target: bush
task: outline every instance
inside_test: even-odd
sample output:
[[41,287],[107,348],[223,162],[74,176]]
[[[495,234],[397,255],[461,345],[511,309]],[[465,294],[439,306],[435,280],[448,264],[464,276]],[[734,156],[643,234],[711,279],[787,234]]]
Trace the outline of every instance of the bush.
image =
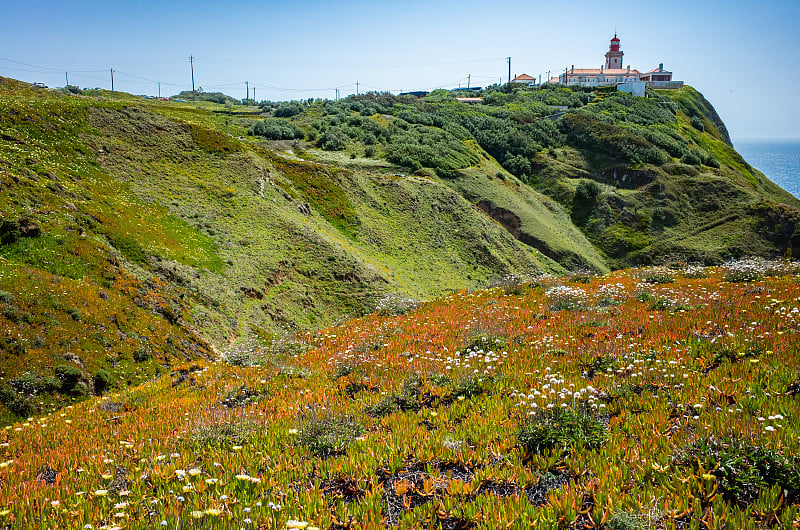
[[28,396],[20,394],[14,390],[11,386],[4,382],[0,381],[0,402],[12,413],[22,417],[27,417],[36,412],[36,407],[34,401]]
[[337,418],[330,416],[321,416],[313,415],[303,419],[298,429],[297,445],[304,447],[316,456],[323,458],[344,453],[349,445],[358,437],[362,435],[364,431],[363,427],[355,422],[350,418]]
[[280,103],[277,107],[274,112],[274,117],[291,117],[300,114],[304,109],[303,104],[298,101],[291,101],[287,102]]
[[0,245],[8,245],[17,241],[21,236],[19,224],[15,221],[9,220],[2,220],[0,223]]
[[375,310],[382,316],[393,316],[402,315],[417,308],[419,306],[419,302],[415,299],[404,295],[400,293],[390,293],[377,302]]
[[267,352],[262,349],[251,340],[244,340],[233,345],[222,352],[221,356],[227,364],[240,367],[249,367],[263,365],[266,359]]
[[48,376],[44,376],[34,371],[28,371],[11,380],[11,387],[18,392],[29,395],[51,392],[55,391],[61,386],[61,382],[56,378]]
[[587,300],[587,293],[581,289],[564,286],[556,286],[549,289],[544,293],[549,302],[549,308],[554,311],[565,310],[576,310],[585,307]]
[[95,393],[101,395],[110,389],[112,385],[113,379],[111,375],[104,369],[100,369],[94,376],[93,378]]
[[692,165],[699,166],[702,162],[702,158],[700,154],[696,151],[692,150],[685,153],[681,158],[681,162],[688,165]]
[[675,282],[673,274],[667,269],[662,267],[655,267],[643,271],[643,276],[642,278],[645,283],[654,284],[662,284],[671,283]]
[[699,131],[703,132],[705,131],[705,127],[703,124],[701,119],[697,116],[693,116],[690,120],[690,123],[692,127]]
[[601,191],[599,185],[595,182],[591,180],[582,179],[577,186],[573,199],[571,218],[576,225],[583,226],[588,220],[597,202],[597,199]]
[[687,446],[676,459],[676,464],[700,473],[711,475],[716,479],[718,492],[724,499],[733,504],[744,505],[750,504],[756,500],[763,489],[778,485],[788,493],[787,498],[795,498],[800,492],[800,459],[796,456],[785,456],[771,449],[755,446],[746,441],[732,440],[721,441],[712,438],[700,439]]
[[136,349],[133,353],[133,358],[134,362],[139,363],[145,362],[151,359],[152,355],[149,349],[144,347],[141,347]]
[[77,386],[82,376],[81,370],[76,367],[67,365],[60,365],[55,368],[55,376],[61,383],[61,392],[71,392],[77,390]]
[[198,423],[195,427],[192,434],[192,438],[195,443],[201,447],[210,446],[224,447],[245,445],[257,428],[252,422],[238,418],[227,418],[222,416],[218,416]]
[[523,449],[528,456],[552,449],[560,449],[564,451],[571,447],[591,449],[596,449],[603,445],[607,438],[607,426],[590,414],[566,408],[553,408],[540,411],[526,419],[520,426],[517,432],[517,442]]
[[325,150],[333,151],[342,150],[345,148],[348,142],[348,137],[340,130],[334,127],[327,130],[321,134],[317,142],[318,146]]
[[286,140],[299,139],[305,136],[304,132],[299,128],[286,120],[274,118],[269,118],[257,123],[251,128],[250,133],[254,135],[261,136],[273,140]]
[[681,271],[681,275],[685,278],[692,279],[700,279],[707,278],[708,274],[705,267],[696,265],[688,265]]
[[393,135],[391,139],[385,146],[386,158],[389,162],[416,170],[424,167],[448,171],[470,167],[480,161],[478,155],[463,143],[448,133],[438,128],[417,125],[410,128],[408,132],[404,132]]

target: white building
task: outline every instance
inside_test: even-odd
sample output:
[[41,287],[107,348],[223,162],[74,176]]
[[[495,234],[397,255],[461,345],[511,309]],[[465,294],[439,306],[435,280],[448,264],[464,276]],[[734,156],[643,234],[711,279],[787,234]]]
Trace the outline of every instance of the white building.
[[558,78],[551,79],[551,82],[556,82],[570,86],[600,87],[605,86],[614,86],[642,81],[648,86],[660,88],[677,88],[683,85],[683,82],[672,81],[672,72],[663,69],[663,63],[657,68],[645,73],[640,72],[629,65],[623,67],[623,59],[624,53],[620,48],[620,39],[615,35],[611,40],[609,50],[605,55],[605,64],[599,68],[581,68],[577,69],[573,66],[565,70]]

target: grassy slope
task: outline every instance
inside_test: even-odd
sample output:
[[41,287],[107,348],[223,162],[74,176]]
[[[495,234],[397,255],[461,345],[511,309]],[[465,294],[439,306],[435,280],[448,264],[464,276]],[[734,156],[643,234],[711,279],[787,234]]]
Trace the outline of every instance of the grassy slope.
[[[112,371],[114,382],[136,385],[174,362],[211,355],[210,345],[198,335],[189,310],[194,294],[154,277],[139,277],[134,273],[146,265],[145,254],[157,254],[187,266],[217,269],[221,266],[212,241],[156,205],[143,202],[112,179],[95,162],[94,154],[79,137],[86,132],[87,99],[53,97],[8,80],[1,80],[0,116],[3,140],[0,144],[1,217],[7,221],[25,217],[36,223],[43,234],[34,238],[23,238],[0,247],[0,288],[5,294],[0,302],[1,386],[25,370],[49,376],[58,365],[80,366],[82,382],[91,390],[94,376],[101,369]],[[82,398],[86,388],[71,392],[39,395],[18,405],[17,412],[23,414]]]
[[[451,295],[399,316],[372,315],[301,337],[303,348],[252,353],[262,366],[201,365],[184,380],[169,377],[0,431],[0,521],[16,527],[80,527],[112,520],[128,528],[149,528],[163,520],[169,528],[238,528],[249,525],[279,530],[295,519],[323,529],[348,524],[362,528],[647,528],[793,528],[800,522],[798,332],[799,277],[795,275],[738,283],[725,282],[721,270],[709,269],[707,278],[685,278],[677,271],[659,271],[676,279],[674,283],[643,285],[653,271],[625,270],[575,283],[568,278]],[[547,406],[582,413],[600,434],[590,439],[582,428],[545,420]],[[581,293],[581,307],[554,311],[556,285]],[[542,435],[539,445],[524,445],[523,426]],[[44,481],[50,468],[58,475],[53,485]]]
[[[3,79],[0,88],[3,141],[0,145],[0,211],[4,220],[33,219],[43,235],[0,246],[0,290],[8,294],[2,298],[3,379],[7,382],[29,369],[44,377],[77,353],[83,380],[92,391],[93,377],[101,368],[113,374],[115,384],[137,383],[157,373],[165,363],[210,355],[213,343],[219,348],[253,333],[266,340],[302,328],[318,328],[370,310],[383,293],[397,291],[427,299],[453,289],[483,285],[488,277],[539,270],[560,271],[559,265],[521,244],[450,189],[428,179],[401,179],[285,158],[230,136],[244,133],[238,120],[190,105],[149,103],[121,94],[98,93],[88,97],[63,96]],[[57,392],[32,398],[18,412],[45,410],[56,404],[83,398],[82,393]]]

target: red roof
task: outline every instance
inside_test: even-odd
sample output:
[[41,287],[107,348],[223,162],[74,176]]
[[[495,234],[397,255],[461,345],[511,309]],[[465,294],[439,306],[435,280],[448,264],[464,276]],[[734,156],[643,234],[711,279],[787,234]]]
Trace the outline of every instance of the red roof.
[[535,78],[531,77],[526,74],[522,74],[514,78],[514,81],[535,81]]
[[616,35],[615,33],[615,36],[610,40],[613,42],[620,42],[620,40]]

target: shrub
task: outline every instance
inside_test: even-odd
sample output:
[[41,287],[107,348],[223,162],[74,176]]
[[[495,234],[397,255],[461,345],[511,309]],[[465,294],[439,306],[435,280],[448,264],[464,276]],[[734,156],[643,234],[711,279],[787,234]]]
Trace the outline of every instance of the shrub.
[[470,374],[462,377],[456,380],[450,393],[450,399],[454,399],[459,397],[470,398],[486,394],[490,392],[497,379],[495,376],[491,376],[475,374]]
[[286,140],[299,139],[305,136],[304,132],[299,128],[286,120],[274,118],[269,118],[257,123],[251,128],[249,132],[254,135],[261,136],[273,140]]
[[291,117],[301,113],[304,108],[303,104],[298,101],[291,101],[287,102],[280,103],[277,107],[274,112],[274,117]]
[[336,366],[336,367],[330,375],[330,379],[334,381],[347,376],[358,371],[359,370],[358,366],[353,364],[341,363]]
[[68,392],[75,390],[78,383],[82,376],[81,370],[76,367],[67,365],[60,365],[55,368],[55,376],[61,383],[61,391]]
[[390,293],[378,301],[376,305],[376,311],[383,316],[394,316],[406,314],[409,311],[413,311],[419,306],[419,302],[414,298],[398,293]]
[[7,220],[2,220],[0,223],[0,245],[8,245],[17,241],[21,236],[20,228],[17,221]]
[[323,149],[331,151],[342,150],[346,147],[348,140],[346,135],[336,128],[331,128],[322,133],[317,142],[317,145]]
[[227,364],[240,367],[246,367],[259,366],[264,364],[266,360],[267,352],[260,347],[252,340],[248,339],[237,343],[231,346],[222,352],[221,356]]
[[30,395],[55,391],[61,386],[61,382],[56,378],[48,376],[44,376],[34,371],[28,371],[11,380],[10,385],[18,392]]
[[627,297],[627,290],[624,285],[617,283],[615,284],[606,284],[601,286],[598,290],[598,305],[603,306],[615,306],[621,304]]
[[134,362],[139,363],[145,362],[151,359],[152,355],[149,349],[145,347],[141,347],[136,349],[133,353],[133,358]]
[[6,291],[0,290],[0,302],[7,303],[12,303],[14,300],[14,296],[10,293]]
[[219,415],[210,419],[202,421],[195,426],[192,433],[192,438],[195,443],[201,447],[210,446],[241,446],[246,444],[257,428],[252,422],[238,418],[233,418]]
[[571,218],[576,225],[583,226],[588,220],[597,202],[597,199],[601,191],[599,186],[595,181],[583,179],[578,184],[573,198]]
[[542,286],[544,278],[540,276],[511,274],[496,278],[492,278],[487,282],[486,287],[490,289],[500,287],[505,295],[509,295],[520,296],[526,294],[530,289]]
[[763,489],[778,485],[788,493],[787,497],[793,498],[800,493],[800,459],[796,456],[785,456],[771,449],[755,446],[746,441],[732,440],[717,440],[712,437],[699,439],[686,447],[676,459],[675,463],[699,473],[713,475],[717,482],[717,490],[725,500],[734,504],[747,505],[756,500]]
[[113,380],[112,376],[104,369],[100,369],[94,376],[93,378],[95,393],[99,395],[103,394],[111,388]]
[[0,402],[12,413],[22,417],[27,417],[36,412],[36,406],[31,397],[20,394],[14,390],[11,386],[4,382],[0,381]]
[[687,151],[680,159],[683,164],[699,166],[703,160],[699,152],[691,150],[693,151]]
[[661,267],[655,267],[653,268],[645,269],[642,280],[646,283],[653,284],[661,284],[672,283],[675,281],[673,275],[668,269]]
[[731,282],[748,282],[760,280],[764,277],[766,269],[765,264],[765,259],[752,257],[754,258],[744,258],[734,261],[730,261],[726,263],[721,267],[722,277],[724,281]]
[[296,445],[304,447],[316,456],[323,458],[344,453],[349,445],[364,432],[364,428],[348,417],[338,418],[331,416],[323,416],[311,415],[301,420]]
[[690,120],[690,123],[692,127],[699,131],[703,132],[705,131],[705,127],[703,124],[701,119],[697,116],[693,116]]
[[553,408],[540,411],[526,419],[519,427],[517,433],[517,442],[528,456],[552,449],[560,449],[564,451],[571,447],[581,447],[589,449],[596,449],[603,445],[607,438],[607,426],[593,415],[567,408]]
[[708,274],[705,267],[696,265],[688,265],[681,271],[681,275],[685,278],[694,279],[700,279],[707,278]]
[[577,310],[585,307],[587,300],[587,293],[582,289],[565,286],[555,286],[545,291],[545,296],[549,302],[549,308],[554,311],[567,310]]

